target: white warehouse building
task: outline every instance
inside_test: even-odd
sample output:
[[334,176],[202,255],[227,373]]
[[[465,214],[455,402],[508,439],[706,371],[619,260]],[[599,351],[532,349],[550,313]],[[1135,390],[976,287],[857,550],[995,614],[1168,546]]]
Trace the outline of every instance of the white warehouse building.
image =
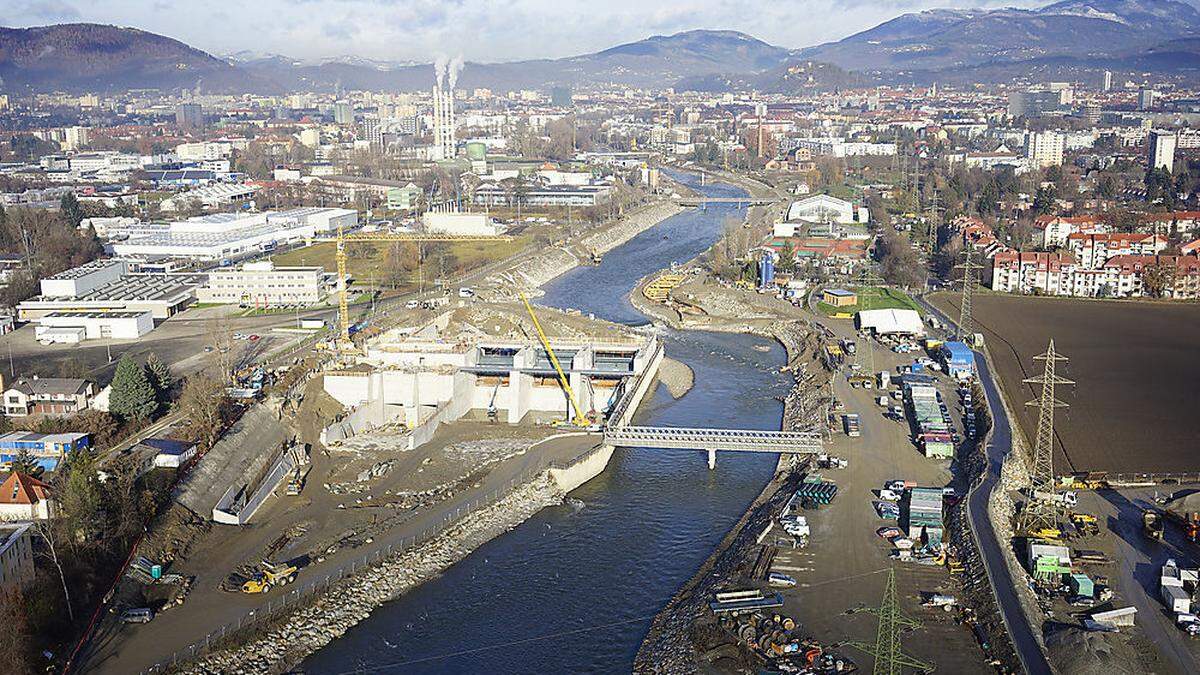
[[77,333],[81,330],[83,339],[137,339],[151,332],[155,328],[151,311],[106,311],[104,312],[52,312],[40,318],[36,330],[36,336],[39,341],[56,333]]
[[269,251],[281,244],[296,242],[335,232],[338,228],[351,229],[357,226],[357,212],[349,209],[329,208],[301,208],[280,212],[244,213],[218,213],[165,224],[152,224],[127,230],[128,239],[109,243],[114,255],[127,256],[160,255],[205,260],[215,260]]

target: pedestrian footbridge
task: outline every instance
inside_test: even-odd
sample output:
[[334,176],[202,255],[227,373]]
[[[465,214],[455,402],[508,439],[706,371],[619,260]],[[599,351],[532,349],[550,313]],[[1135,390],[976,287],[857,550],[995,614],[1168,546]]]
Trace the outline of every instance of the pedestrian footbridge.
[[792,454],[815,454],[824,450],[822,435],[816,432],[795,432],[729,429],[631,426],[608,427],[604,433],[605,442],[612,446],[704,450],[708,452],[710,468],[715,468],[716,451],[750,452]]
[[726,204],[735,205],[739,207],[752,206],[762,206],[769,205],[775,202],[776,200],[765,198],[739,197],[681,197],[676,200],[677,205],[689,207],[705,207],[710,204]]

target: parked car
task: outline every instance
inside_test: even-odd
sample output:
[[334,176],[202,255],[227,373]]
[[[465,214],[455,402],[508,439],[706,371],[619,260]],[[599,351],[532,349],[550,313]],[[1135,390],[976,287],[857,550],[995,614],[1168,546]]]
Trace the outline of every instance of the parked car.
[[134,608],[123,611],[120,616],[120,620],[124,623],[149,623],[154,617],[154,613],[152,609],[148,608]]
[[901,495],[887,488],[880,490],[879,497],[881,500],[889,502],[896,502],[900,501]]
[[786,588],[795,587],[797,583],[796,579],[788,575],[771,571],[768,576],[769,585],[773,587]]

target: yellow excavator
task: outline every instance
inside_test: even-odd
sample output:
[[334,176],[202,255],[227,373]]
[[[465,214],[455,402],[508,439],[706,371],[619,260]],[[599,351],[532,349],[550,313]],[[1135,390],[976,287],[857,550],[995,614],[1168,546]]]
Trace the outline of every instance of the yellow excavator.
[[583,415],[577,399],[567,376],[561,367],[560,363],[526,295],[522,292],[518,291],[519,296],[523,303],[531,319],[540,341],[550,359],[559,379],[561,385],[569,398],[574,416],[570,423],[577,427],[589,427],[593,422]]

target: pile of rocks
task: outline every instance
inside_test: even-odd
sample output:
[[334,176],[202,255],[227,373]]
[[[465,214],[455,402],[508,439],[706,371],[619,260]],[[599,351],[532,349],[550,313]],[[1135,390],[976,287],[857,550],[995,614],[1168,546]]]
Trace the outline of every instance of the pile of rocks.
[[375,608],[435,576],[441,571],[462,559],[480,545],[519,524],[546,506],[561,503],[563,496],[549,476],[544,474],[534,481],[513,491],[493,505],[474,512],[431,540],[412,550],[396,554],[331,586],[325,593],[310,604],[293,612],[283,623],[252,643],[209,655],[180,670],[189,673],[270,673],[283,672],[310,654],[322,648],[368,616]]

